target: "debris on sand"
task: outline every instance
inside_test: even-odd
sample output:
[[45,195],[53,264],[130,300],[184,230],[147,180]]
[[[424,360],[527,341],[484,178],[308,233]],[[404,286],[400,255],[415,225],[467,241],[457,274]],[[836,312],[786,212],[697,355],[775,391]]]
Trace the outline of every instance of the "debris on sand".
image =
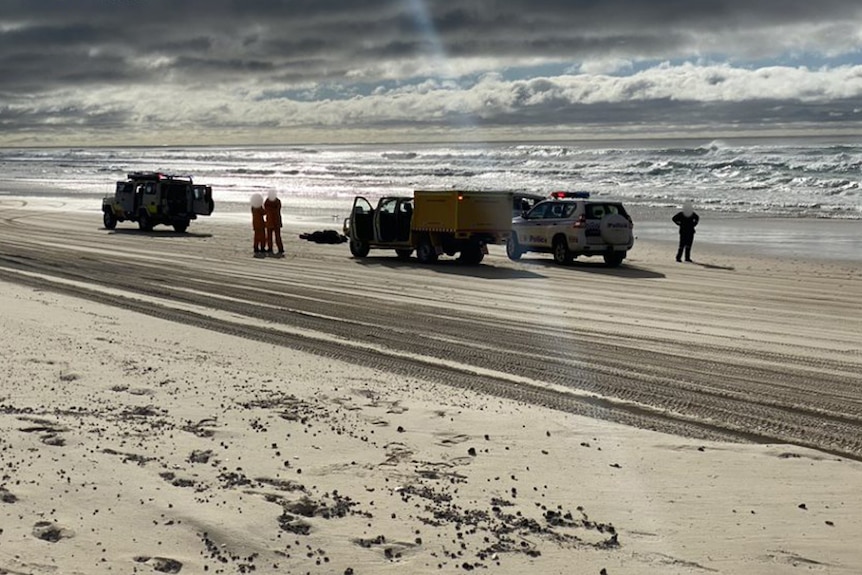
[[342,234],[340,234],[335,230],[328,229],[326,230],[321,230],[310,233],[304,233],[299,235],[299,238],[321,244],[340,244],[348,241],[348,238]]

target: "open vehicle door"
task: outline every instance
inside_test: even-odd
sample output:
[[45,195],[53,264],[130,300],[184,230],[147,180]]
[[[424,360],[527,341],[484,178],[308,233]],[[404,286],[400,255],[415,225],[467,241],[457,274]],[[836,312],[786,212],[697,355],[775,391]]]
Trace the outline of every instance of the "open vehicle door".
[[375,241],[374,225],[374,209],[371,204],[366,198],[360,196],[355,198],[351,213],[350,224],[350,233],[351,239],[367,242],[371,242]]
[[373,238],[380,242],[392,242],[396,240],[397,224],[397,208],[401,198],[391,197],[389,198],[381,198],[374,215]]
[[371,245],[375,241],[374,226],[374,219],[375,211],[368,200],[358,195],[354,200],[350,216],[345,230],[349,238],[349,245],[351,253],[354,257],[364,257],[368,255]]
[[210,215],[214,209],[214,202],[212,198],[212,191],[211,186],[205,185],[192,185],[193,199],[193,212],[198,215]]

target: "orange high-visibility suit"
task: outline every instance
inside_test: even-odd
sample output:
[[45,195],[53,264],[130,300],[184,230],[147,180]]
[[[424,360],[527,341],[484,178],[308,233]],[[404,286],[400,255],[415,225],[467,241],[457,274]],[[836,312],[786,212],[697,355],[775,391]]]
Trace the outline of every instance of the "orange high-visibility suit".
[[265,210],[263,206],[256,207],[252,206],[251,208],[253,229],[254,233],[254,253],[264,253],[266,250],[266,241]]
[[275,242],[279,254],[284,254],[284,249],[281,236],[282,219],[281,216],[281,202],[274,194],[270,194],[264,203],[264,207],[266,214],[267,252],[273,252],[273,242]]

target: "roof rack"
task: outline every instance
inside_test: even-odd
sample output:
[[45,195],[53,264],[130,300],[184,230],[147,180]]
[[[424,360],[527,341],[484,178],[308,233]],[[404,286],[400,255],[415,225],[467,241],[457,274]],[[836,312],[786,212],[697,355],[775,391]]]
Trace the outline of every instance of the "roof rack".
[[190,183],[193,181],[191,176],[172,175],[159,172],[134,172],[127,174],[127,179],[134,181],[167,180],[181,180]]

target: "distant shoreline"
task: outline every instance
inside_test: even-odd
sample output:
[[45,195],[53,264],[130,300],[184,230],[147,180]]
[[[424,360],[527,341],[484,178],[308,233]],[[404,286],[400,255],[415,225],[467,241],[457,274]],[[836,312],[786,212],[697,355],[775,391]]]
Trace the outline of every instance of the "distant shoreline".
[[446,145],[474,147],[484,145],[585,145],[589,147],[599,145],[627,143],[649,147],[659,143],[703,141],[707,144],[718,141],[774,142],[784,140],[789,141],[862,142],[862,134],[858,130],[832,131],[825,133],[803,130],[771,130],[752,133],[705,129],[703,133],[684,133],[674,132],[627,134],[622,132],[618,133],[560,135],[556,134],[547,136],[533,135],[521,138],[507,134],[483,138],[432,137],[427,134],[418,134],[412,138],[400,137],[371,141],[366,137],[358,136],[354,139],[341,141],[325,141],[231,142],[148,144],[135,145],[112,143],[98,145],[69,142],[61,144],[21,145],[0,142],[0,149],[6,150],[23,149],[29,150],[52,149],[149,149],[160,150],[174,148],[288,148],[317,146],[338,147],[419,146],[428,145],[435,146]]

